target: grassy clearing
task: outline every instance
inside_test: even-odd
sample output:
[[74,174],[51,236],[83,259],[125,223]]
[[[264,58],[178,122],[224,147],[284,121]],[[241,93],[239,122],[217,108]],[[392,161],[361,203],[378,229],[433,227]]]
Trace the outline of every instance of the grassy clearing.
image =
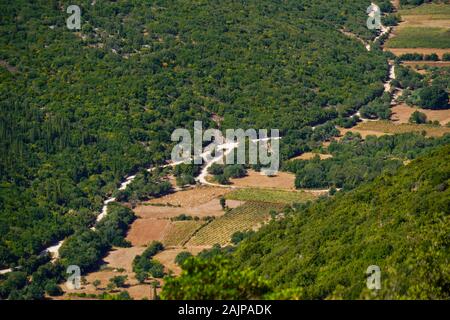
[[227,213],[223,216],[206,225],[202,228],[188,241],[187,246],[196,246],[220,244],[224,245],[230,242],[231,237],[235,232],[240,231],[254,230],[261,226],[266,221],[270,218],[270,211],[274,210],[278,212],[283,209],[283,205],[279,204],[264,202],[248,202],[236,208]]
[[395,48],[439,48],[441,49],[450,48],[450,29],[444,28],[431,28],[411,27],[407,27],[399,30],[397,35],[393,38],[387,43],[388,47]]
[[305,202],[309,200],[313,200],[318,196],[311,193],[296,191],[272,190],[268,189],[248,188],[246,189],[239,189],[234,191],[230,193],[225,196],[226,199],[244,201],[256,201],[273,203],[286,204]]
[[433,18],[442,19],[446,17],[450,16],[450,5],[440,4],[427,4],[419,6],[408,9],[403,9],[399,10],[400,15],[433,15]]
[[184,245],[197,230],[205,223],[201,221],[175,221],[170,226],[162,241],[165,246],[177,246]]
[[438,126],[427,125],[403,124],[395,124],[389,121],[373,121],[359,124],[356,128],[360,130],[374,131],[392,134],[404,133],[409,132],[421,132],[425,131],[427,136],[433,136],[438,137],[450,132],[450,128],[446,127]]

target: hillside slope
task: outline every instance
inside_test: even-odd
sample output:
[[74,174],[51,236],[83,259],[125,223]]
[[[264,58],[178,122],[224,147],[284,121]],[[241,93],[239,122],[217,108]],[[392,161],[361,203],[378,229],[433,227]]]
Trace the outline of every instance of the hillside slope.
[[[228,260],[228,264],[215,259],[211,260],[212,265],[220,270],[209,270],[204,258],[196,258],[185,265],[185,270],[180,279],[171,279],[163,292],[164,298],[217,298],[233,286],[232,280],[224,281],[222,274],[232,273],[242,278],[241,283],[249,282],[249,286],[239,289],[252,297],[316,299],[362,299],[373,298],[400,299],[450,299],[450,223],[449,219],[450,193],[450,145],[437,149],[402,168],[394,175],[383,174],[374,181],[346,193],[338,193],[334,198],[325,198],[314,203],[299,207],[284,219],[270,223],[242,242]],[[381,291],[370,291],[366,286],[366,270],[372,264],[381,268]],[[242,298],[240,292],[234,297],[231,292],[227,297]]]
[[382,273],[382,290],[375,296],[387,298],[450,298],[450,187],[450,145],[434,151],[431,155],[421,158],[402,168],[394,176],[382,175],[372,183],[362,186],[347,194],[339,194],[334,198],[321,201],[306,208],[299,209],[289,218],[266,227],[240,246],[236,255],[240,266],[251,266],[259,273],[269,277],[277,288],[300,287],[304,289],[303,298],[363,298],[371,296],[365,286],[365,273],[368,266],[379,265]]

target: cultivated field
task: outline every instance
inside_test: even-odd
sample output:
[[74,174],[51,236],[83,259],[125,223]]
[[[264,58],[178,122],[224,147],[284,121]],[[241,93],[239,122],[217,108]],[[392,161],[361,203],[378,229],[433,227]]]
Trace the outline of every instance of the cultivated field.
[[394,28],[390,38],[386,43],[385,48],[392,52],[398,56],[407,53],[416,53],[427,54],[436,53],[441,59],[443,54],[450,52],[450,5],[438,4],[426,4],[410,9],[398,10],[403,20],[400,24]]
[[350,128],[344,128],[338,127],[338,131],[339,129],[341,136],[336,140],[340,140],[347,132],[358,133],[360,134],[363,139],[364,139],[368,136],[374,136],[379,137],[388,134],[390,134],[386,132],[377,130],[369,130],[361,128],[361,124],[359,124],[354,127]]
[[256,230],[264,223],[270,219],[270,211],[272,210],[281,211],[284,205],[264,202],[248,202],[243,205],[230,211],[223,216],[214,220],[198,230],[196,234],[189,240],[186,246],[193,246],[212,245],[216,244],[225,245],[229,243],[232,235],[238,231]]
[[173,206],[189,207],[193,207],[199,205],[204,204],[209,201],[219,197],[231,191],[229,189],[217,187],[202,186],[191,189],[179,191],[162,197],[153,199],[145,203],[152,204],[169,204]]
[[148,244],[153,241],[161,241],[163,238],[171,223],[169,220],[163,219],[136,219],[132,224],[126,238],[128,240],[132,243],[133,246],[143,246]]
[[433,53],[437,54],[440,59],[442,59],[443,54],[448,53],[450,53],[450,49],[429,48],[387,48],[387,50],[391,52],[397,56],[400,56],[407,53],[417,53],[427,55],[433,54]]
[[391,134],[411,132],[425,132],[427,136],[440,137],[447,133],[450,133],[450,128],[446,127],[438,126],[427,125],[405,124],[396,124],[392,122],[388,121],[369,121],[371,122],[359,123],[356,127],[346,130],[353,132],[366,133],[366,137],[370,131],[378,134],[376,135]]
[[250,201],[255,201],[272,203],[285,204],[289,204],[296,203],[305,202],[309,200],[313,200],[318,196],[314,193],[312,193],[301,191],[293,191],[275,190],[252,188],[246,189],[239,189],[232,192],[226,195],[227,203],[231,200]]
[[434,67],[450,67],[450,61],[405,61],[401,63],[404,65],[412,68],[417,72],[424,74],[428,71],[424,69],[425,66]]
[[162,241],[165,246],[183,246],[191,237],[205,222],[203,221],[197,221],[191,220],[189,221],[176,221],[172,222],[164,236]]
[[[225,188],[215,187],[205,187],[201,186],[186,190],[180,191],[155,199],[143,203],[136,207],[134,210],[137,216],[143,219],[165,219],[174,217],[183,214],[200,217],[209,216],[219,216],[223,214],[223,211],[219,199],[222,196],[230,192],[231,190]],[[241,203],[237,201],[235,202],[231,202],[227,205],[232,208],[239,206]]]
[[229,179],[233,186],[240,187],[252,187],[267,188],[286,189],[291,190],[295,188],[294,184],[295,180],[295,175],[290,173],[284,172],[279,171],[276,176],[269,177],[253,170],[248,170],[248,173],[246,177],[235,179]]
[[305,152],[299,156],[289,159],[292,160],[310,160],[317,156],[322,160],[327,159],[332,157],[332,155],[328,154],[323,154],[311,152]]
[[[394,37],[389,40],[387,44],[387,49],[396,48],[428,48],[445,49],[450,48],[450,30],[447,28],[425,27],[407,27],[396,30]],[[419,50],[411,51],[410,52],[426,53]]]

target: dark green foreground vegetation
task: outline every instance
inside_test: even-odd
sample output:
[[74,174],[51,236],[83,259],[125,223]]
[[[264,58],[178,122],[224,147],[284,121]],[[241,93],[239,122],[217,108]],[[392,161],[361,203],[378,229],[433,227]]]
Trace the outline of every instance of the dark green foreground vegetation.
[[[290,212],[285,219],[274,221],[240,243],[234,253],[217,253],[208,258],[189,258],[183,264],[184,271],[181,277],[167,280],[162,296],[167,299],[263,298],[336,299],[380,298],[391,299],[450,299],[450,223],[449,218],[450,196],[450,145],[439,148],[399,169],[396,174],[384,173],[373,181],[346,193],[338,192],[334,198],[324,198],[315,203],[299,206]],[[375,292],[367,289],[365,272],[370,265],[378,265],[381,269],[381,290]]]

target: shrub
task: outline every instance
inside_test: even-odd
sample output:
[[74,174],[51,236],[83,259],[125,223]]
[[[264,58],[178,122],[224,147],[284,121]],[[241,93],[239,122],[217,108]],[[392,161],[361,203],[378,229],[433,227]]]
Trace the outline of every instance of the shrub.
[[181,214],[175,217],[171,218],[171,221],[184,221],[193,220],[193,217],[185,214]]
[[12,272],[8,274],[6,280],[3,281],[0,286],[0,298],[3,299],[7,299],[11,292],[19,290],[23,288],[27,283],[27,274],[24,272],[17,271],[19,272]]
[[139,283],[144,283],[147,278],[147,274],[144,272],[137,272],[135,275],[135,276]]
[[164,273],[164,268],[162,264],[156,260],[152,259],[153,256],[164,249],[164,247],[161,242],[153,241],[148,247],[142,254],[135,257],[132,264],[133,270],[136,274],[140,274],[139,276],[141,279],[145,277],[146,278],[150,275],[158,278],[163,277]]
[[400,55],[399,59],[402,61],[420,61],[424,59],[424,58],[423,54],[415,53],[408,53]]
[[180,266],[182,265],[185,260],[193,256],[190,252],[186,251],[182,251],[184,252],[180,252],[175,258],[175,263]]
[[243,165],[228,165],[230,166],[226,166],[223,173],[225,177],[230,178],[239,178],[244,177],[247,173],[247,172]]
[[218,163],[213,163],[207,170],[209,174],[214,175],[219,175],[223,174],[224,170],[224,165],[216,164]]
[[412,113],[409,119],[409,122],[412,123],[419,124],[423,124],[427,122],[427,118],[425,114],[421,112],[417,111],[416,111]]
[[110,279],[110,283],[114,285],[114,286],[118,288],[120,287],[124,287],[125,285],[125,283],[128,277],[125,275],[123,276],[114,276],[114,277]]
[[151,259],[152,265],[148,272],[152,277],[157,278],[162,278],[164,275],[164,267],[159,261],[155,260]]
[[63,290],[57,284],[55,281],[49,281],[45,287],[45,292],[50,296],[60,296],[63,294]]
[[217,183],[224,185],[230,184],[229,178],[224,175],[218,175],[216,176],[215,177],[215,181],[216,179]]
[[[245,232],[237,231],[231,237],[231,242],[235,245],[239,244],[242,241],[247,238],[252,234],[255,232],[251,231]],[[276,212],[272,210],[271,209],[271,214],[272,216],[273,212],[276,217]]]
[[446,90],[436,85],[432,85],[427,87],[420,89],[418,93],[419,97],[419,105],[424,108],[429,109],[443,109],[447,108],[449,100],[449,96]]
[[182,174],[182,175],[177,177],[176,180],[176,182],[177,186],[181,187],[187,185],[193,185],[196,183],[195,179],[192,175],[186,174]]
[[433,61],[439,61],[439,58],[437,54],[435,53],[431,53],[433,54],[427,55],[424,56],[424,60]]

